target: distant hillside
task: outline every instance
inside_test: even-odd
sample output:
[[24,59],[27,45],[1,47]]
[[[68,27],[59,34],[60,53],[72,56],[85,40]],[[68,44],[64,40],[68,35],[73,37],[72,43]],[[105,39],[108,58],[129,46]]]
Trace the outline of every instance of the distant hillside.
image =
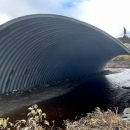
[[121,55],[116,57],[110,61],[109,62],[106,66],[106,68],[130,68],[130,56],[128,55]]
[[126,37],[122,37],[116,38],[123,43],[129,43],[130,45],[130,37],[124,36]]

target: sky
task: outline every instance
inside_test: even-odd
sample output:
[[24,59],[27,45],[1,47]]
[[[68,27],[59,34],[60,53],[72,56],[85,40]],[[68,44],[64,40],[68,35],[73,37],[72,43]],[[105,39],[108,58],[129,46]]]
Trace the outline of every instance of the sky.
[[130,38],[130,0],[0,0],[0,24],[2,24],[8,21],[21,16],[33,14],[55,14],[62,15],[74,18],[84,22],[88,23],[101,29],[111,35],[115,37],[118,37],[123,36],[123,28],[124,26],[127,30],[127,34]]

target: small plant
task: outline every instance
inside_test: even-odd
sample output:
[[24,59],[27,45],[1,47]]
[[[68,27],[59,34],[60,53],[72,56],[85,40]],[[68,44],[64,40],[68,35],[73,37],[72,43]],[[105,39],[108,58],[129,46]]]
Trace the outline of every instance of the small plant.
[[[29,112],[30,111],[27,115],[27,120],[24,119],[20,120],[16,120],[14,124],[10,122],[8,122],[9,118],[5,119],[6,118],[0,118],[0,129],[5,130],[12,130],[10,129],[15,130],[46,130],[44,129],[49,128],[50,124],[46,119],[46,113],[43,113],[41,109],[37,107],[39,106],[36,104],[32,105],[34,106],[28,108]],[[6,126],[10,125],[9,126],[9,127]]]
[[0,129],[5,129],[6,128],[8,123],[9,117],[7,119],[3,118],[0,118]]

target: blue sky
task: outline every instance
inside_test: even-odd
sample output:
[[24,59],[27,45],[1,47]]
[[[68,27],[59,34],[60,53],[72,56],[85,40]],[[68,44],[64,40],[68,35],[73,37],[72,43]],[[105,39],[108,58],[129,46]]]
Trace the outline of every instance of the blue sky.
[[75,18],[76,19],[86,22],[95,26],[105,31],[111,35],[115,37],[118,37],[123,35],[123,27],[126,27],[129,36],[130,32],[130,16],[129,18],[130,10],[130,0],[0,0],[1,1],[0,8],[0,24],[4,23],[12,19],[22,16],[32,14],[44,13],[51,14],[57,14]]

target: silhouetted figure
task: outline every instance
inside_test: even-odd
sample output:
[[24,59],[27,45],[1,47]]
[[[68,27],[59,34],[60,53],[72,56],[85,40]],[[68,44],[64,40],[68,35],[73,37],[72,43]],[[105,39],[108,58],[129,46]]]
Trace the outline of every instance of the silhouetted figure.
[[123,39],[123,43],[126,43],[128,40],[127,32],[125,27],[123,27],[124,29],[124,34]]
[[125,26],[124,28],[123,26],[124,30],[124,37],[126,37],[126,32],[127,34],[126,30]]

